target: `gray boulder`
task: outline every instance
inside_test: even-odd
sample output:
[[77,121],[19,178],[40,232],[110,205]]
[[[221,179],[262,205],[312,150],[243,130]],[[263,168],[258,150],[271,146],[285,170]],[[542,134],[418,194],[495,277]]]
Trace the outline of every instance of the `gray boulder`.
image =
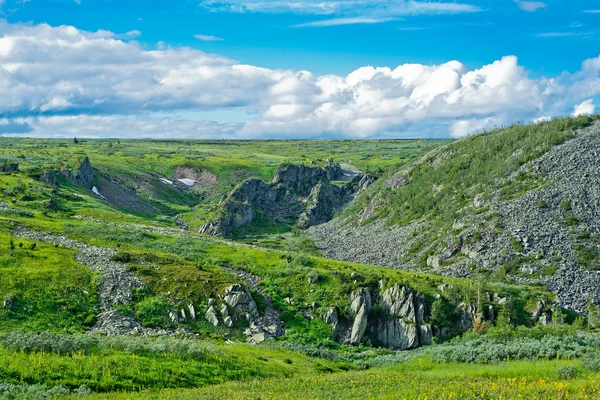
[[223,297],[223,299],[230,307],[247,316],[250,320],[259,318],[259,310],[254,300],[246,287],[241,284],[236,284],[227,288]]
[[374,335],[383,345],[401,350],[413,348],[417,347],[421,345],[431,344],[432,338],[432,329],[430,325],[426,323],[426,315],[425,298],[406,286],[394,285],[383,292],[381,296],[381,303],[388,315],[390,319],[383,321],[379,321],[375,326],[375,330]]
[[349,344],[355,345],[360,343],[362,340],[367,327],[368,318],[368,314],[371,308],[371,297],[367,288],[360,288],[351,294],[350,302],[351,301],[350,311],[353,317],[353,321],[349,340]]
[[3,303],[3,306],[8,309],[10,309],[13,307],[14,301],[13,297],[11,296],[7,296],[9,297],[6,297]]
[[217,312],[213,306],[210,306],[206,313],[205,314],[205,319],[210,323],[215,326],[219,326],[219,321]]

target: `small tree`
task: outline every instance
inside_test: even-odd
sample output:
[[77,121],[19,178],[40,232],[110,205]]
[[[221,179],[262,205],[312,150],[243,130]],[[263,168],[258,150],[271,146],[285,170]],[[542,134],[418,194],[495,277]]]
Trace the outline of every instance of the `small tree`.
[[593,329],[600,327],[600,307],[594,303],[593,298],[594,297],[590,296],[587,308],[588,316],[587,321],[588,319],[588,328]]
[[75,136],[74,138],[74,144],[78,144],[79,142],[77,138]]
[[9,254],[12,255],[13,255],[15,249],[15,245],[13,239],[12,241],[12,237],[9,242]]

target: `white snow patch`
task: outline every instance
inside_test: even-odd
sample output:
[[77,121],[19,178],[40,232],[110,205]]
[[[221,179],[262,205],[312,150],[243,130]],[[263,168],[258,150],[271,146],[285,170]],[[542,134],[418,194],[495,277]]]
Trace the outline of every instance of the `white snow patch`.
[[189,187],[193,187],[197,182],[196,180],[184,178],[185,179],[178,179],[178,181],[188,186]]
[[160,181],[166,184],[173,185],[173,181],[169,180],[165,178],[160,178]]
[[99,191],[95,185],[92,189],[92,192],[101,198],[105,200],[106,200],[106,196],[105,198]]

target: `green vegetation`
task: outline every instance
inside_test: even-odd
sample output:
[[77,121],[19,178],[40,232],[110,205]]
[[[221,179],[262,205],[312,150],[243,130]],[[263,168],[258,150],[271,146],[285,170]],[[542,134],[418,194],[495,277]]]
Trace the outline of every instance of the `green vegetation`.
[[[20,172],[0,173],[0,302],[0,343],[0,398],[37,398],[88,395],[92,398],[354,398],[510,398],[518,394],[532,398],[598,396],[599,346],[598,313],[591,303],[588,322],[554,309],[552,325],[533,325],[531,312],[541,300],[550,305],[554,297],[542,287],[508,285],[492,278],[475,280],[445,277],[322,258],[315,244],[301,231],[284,223],[276,224],[259,217],[232,242],[195,233],[222,196],[242,180],[252,176],[270,181],[280,163],[347,162],[380,178],[377,184],[380,190],[393,171],[406,167],[410,178],[402,190],[384,190],[378,217],[390,217],[392,223],[406,224],[424,217],[447,229],[477,195],[483,200],[501,186],[503,198],[512,198],[545,182],[542,175],[520,174],[508,182],[501,179],[573,135],[573,130],[591,123],[591,117],[579,117],[487,133],[439,148],[438,152],[418,161],[424,151],[442,145],[442,141],[289,142],[28,140],[0,139],[0,162],[19,162]],[[402,353],[364,343],[353,347],[334,342],[332,327],[320,318],[329,307],[335,307],[342,321],[349,314],[349,295],[359,287],[379,291],[396,284],[405,285],[424,296],[437,344]],[[18,238],[18,227],[45,232],[116,251],[109,260],[123,264],[146,285],[134,291],[132,303],[114,307],[149,328],[178,330],[178,335],[151,337],[107,337],[84,334],[95,322],[99,311],[98,290],[99,278],[74,260],[76,250]],[[242,344],[248,321],[236,320],[233,329],[210,325],[203,317],[210,299],[220,299],[225,288],[243,280],[239,273],[251,275],[259,289],[249,291],[262,314],[269,305],[260,292],[267,294],[278,312],[287,334],[258,346]],[[109,204],[90,192],[60,179],[60,190],[39,181],[49,166],[76,168],[83,157],[88,156],[98,176],[137,188],[137,199],[148,208],[134,210]],[[580,244],[581,264],[597,270],[596,237],[582,230],[569,205],[560,205]],[[473,307],[474,318],[488,311],[497,316],[495,323],[470,322],[470,332],[457,336],[466,309],[460,303]],[[189,190],[179,190],[158,178],[174,179],[192,174],[202,184]],[[500,274],[514,273],[535,259],[522,254],[502,266]],[[465,242],[475,245],[485,234],[477,225]],[[196,318],[171,319],[189,306],[195,307]],[[524,244],[517,238],[511,238],[513,253],[524,253]],[[551,276],[560,260],[540,270],[540,275]],[[415,255],[430,243],[422,238],[413,244]],[[175,214],[190,226],[190,231],[178,230]],[[381,306],[374,306],[369,317],[386,315]],[[349,212],[371,200],[368,193]],[[431,235],[431,242],[446,240],[440,234]],[[475,213],[486,214],[490,208],[478,206]]]
[[17,329],[58,332],[59,331],[80,332],[94,323],[97,304],[96,287],[92,273],[84,267],[76,263],[73,258],[75,251],[56,247],[47,244],[12,238],[5,233],[0,233],[0,299],[12,298],[12,308],[0,307],[0,329],[4,331]]
[[[447,145],[430,154],[426,159],[422,159],[417,165],[405,168],[410,180],[400,189],[393,191],[384,188],[386,178],[377,183],[384,205],[377,208],[377,214],[379,218],[389,217],[391,223],[404,225],[423,218],[434,221],[444,226],[448,226],[456,219],[461,217],[460,211],[479,194],[484,200],[495,190],[502,190],[503,198],[514,198],[536,186],[543,184],[544,179],[543,175],[520,173],[513,181],[506,181],[508,177],[529,161],[537,159],[556,145],[560,144],[574,136],[574,130],[586,127],[598,117],[583,116],[575,118],[562,118],[530,125],[519,124],[473,136]],[[345,211],[349,215],[366,206],[371,199],[365,195]]]

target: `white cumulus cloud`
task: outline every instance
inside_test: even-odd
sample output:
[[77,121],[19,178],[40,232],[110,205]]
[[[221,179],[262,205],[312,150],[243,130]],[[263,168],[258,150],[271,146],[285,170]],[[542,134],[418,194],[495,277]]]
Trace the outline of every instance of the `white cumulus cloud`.
[[[162,43],[152,50],[110,31],[87,32],[71,26],[29,25],[0,22],[0,117],[5,119],[0,125],[0,134],[166,137],[310,138],[315,137],[357,138],[376,137],[432,137],[463,136],[491,126],[571,113],[575,105],[584,110],[593,107],[593,98],[600,93],[600,57],[584,61],[580,71],[551,78],[532,78],[515,56],[506,56],[492,63],[471,69],[457,60],[436,65],[404,64],[394,68],[366,66],[345,75],[316,75],[309,71],[273,69],[239,63],[230,59],[185,47],[171,47]],[[253,116],[244,122],[220,124],[194,117],[194,113],[209,112],[227,110]]]
[[574,116],[585,115],[590,115],[595,113],[595,106],[593,100],[594,99],[588,99],[579,104],[575,106],[574,111],[572,115]]

